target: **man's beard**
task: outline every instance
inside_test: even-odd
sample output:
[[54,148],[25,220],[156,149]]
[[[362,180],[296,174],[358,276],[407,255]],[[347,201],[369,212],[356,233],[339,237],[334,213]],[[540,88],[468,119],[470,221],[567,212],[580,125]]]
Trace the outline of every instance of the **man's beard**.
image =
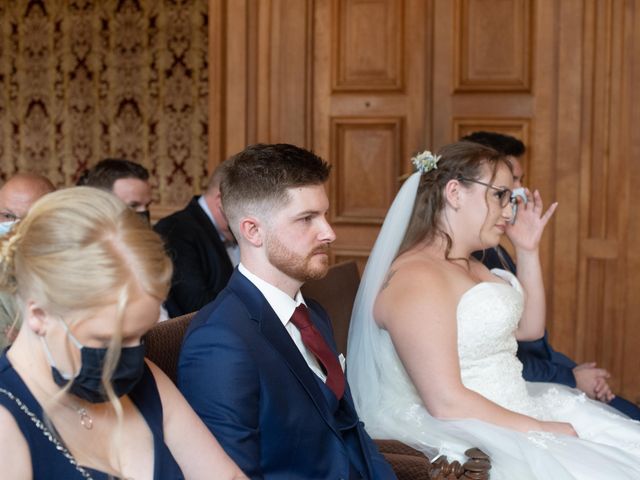
[[322,244],[315,248],[306,256],[299,255],[280,242],[275,235],[271,235],[267,242],[267,256],[271,264],[289,277],[302,282],[323,278],[326,274],[329,268],[328,257],[316,257],[317,252],[327,253],[329,248],[328,244]]

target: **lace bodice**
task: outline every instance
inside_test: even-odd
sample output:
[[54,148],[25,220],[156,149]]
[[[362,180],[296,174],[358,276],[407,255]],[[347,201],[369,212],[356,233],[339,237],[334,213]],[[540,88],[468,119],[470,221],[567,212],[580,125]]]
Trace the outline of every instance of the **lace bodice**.
[[492,272],[509,283],[496,281],[479,283],[463,294],[457,308],[458,349],[462,382],[466,387],[479,393],[498,404],[513,411],[538,417],[542,414],[528,394],[526,384],[522,376],[522,365],[516,356],[517,346],[515,334],[523,309],[524,300],[522,288],[513,274],[495,268]]

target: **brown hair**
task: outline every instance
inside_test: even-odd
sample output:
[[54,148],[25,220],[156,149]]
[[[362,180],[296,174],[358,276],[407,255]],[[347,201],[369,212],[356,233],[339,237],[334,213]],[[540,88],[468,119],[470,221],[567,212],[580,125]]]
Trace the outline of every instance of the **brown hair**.
[[498,165],[503,164],[511,170],[512,168],[508,161],[496,151],[488,147],[476,143],[465,141],[460,141],[443,147],[437,152],[441,157],[436,168],[421,175],[420,181],[409,224],[399,250],[399,255],[414,247],[418,243],[424,241],[431,243],[439,236],[446,240],[445,258],[449,259],[449,254],[452,244],[452,239],[440,226],[440,217],[445,205],[444,190],[449,181],[458,180],[465,184],[465,179],[476,180],[482,176],[482,166],[487,165],[492,173],[491,181],[493,181]]
[[135,162],[124,159],[116,158],[107,158],[99,162],[91,169],[83,173],[77,182],[77,186],[88,186],[98,188],[112,192],[116,180],[132,178],[147,182],[149,179],[149,171],[143,166]]
[[248,213],[266,213],[286,202],[288,198],[287,189],[302,186],[321,185],[328,179],[330,167],[325,161],[311,152],[291,144],[256,144],[246,148],[232,157],[225,163],[224,172],[220,186],[223,208],[231,229],[237,228],[240,218]]

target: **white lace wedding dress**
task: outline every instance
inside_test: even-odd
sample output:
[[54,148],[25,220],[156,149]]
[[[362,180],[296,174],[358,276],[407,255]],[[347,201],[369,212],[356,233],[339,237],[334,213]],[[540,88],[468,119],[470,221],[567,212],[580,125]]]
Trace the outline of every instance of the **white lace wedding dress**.
[[442,453],[452,459],[464,460],[464,451],[475,445],[490,455],[492,464],[491,479],[554,479],[640,479],[640,423],[626,418],[604,404],[590,400],[578,390],[555,384],[525,382],[522,377],[522,366],[516,356],[517,344],[514,334],[523,309],[523,297],[520,285],[512,274],[498,269],[492,272],[509,283],[485,282],[477,284],[461,297],[457,309],[458,345],[461,377],[464,385],[505,408],[540,419],[570,422],[580,437],[558,436],[544,432],[522,433],[473,419],[453,420],[437,420],[429,415],[395,351],[388,333],[377,327],[371,313],[374,300],[399,243],[396,237],[403,234],[409,217],[397,208],[406,184],[389,211],[399,218],[387,219],[367,265],[352,317],[347,358],[347,373],[358,412],[372,438],[395,438],[424,452],[431,458]]

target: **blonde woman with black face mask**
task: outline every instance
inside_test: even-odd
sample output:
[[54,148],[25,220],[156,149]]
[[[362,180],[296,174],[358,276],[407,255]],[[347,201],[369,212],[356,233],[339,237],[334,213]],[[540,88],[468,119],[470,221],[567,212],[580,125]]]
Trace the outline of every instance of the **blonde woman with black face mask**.
[[105,479],[109,478],[154,479],[231,479],[246,478],[225,453],[167,377],[156,366],[144,359],[143,335],[156,323],[161,302],[166,295],[171,277],[171,264],[164,252],[160,238],[114,195],[85,187],[62,190],[43,197],[1,243],[1,286],[15,291],[24,323],[12,347],[0,357],[0,462],[3,478],[30,479]]

